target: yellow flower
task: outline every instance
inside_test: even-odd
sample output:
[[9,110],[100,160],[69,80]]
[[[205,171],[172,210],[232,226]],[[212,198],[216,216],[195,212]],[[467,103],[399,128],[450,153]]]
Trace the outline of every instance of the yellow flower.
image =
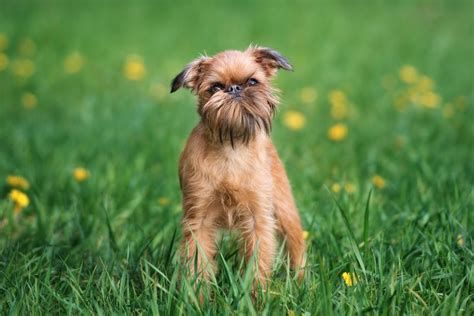
[[309,236],[309,232],[305,230],[305,231],[302,232],[302,236],[304,240],[308,240],[307,239]]
[[419,100],[421,105],[427,108],[433,108],[437,107],[440,101],[440,99],[439,95],[431,91],[430,91],[420,95],[420,100]]
[[29,182],[23,177],[22,176],[8,175],[6,181],[9,186],[19,188],[24,190],[28,190],[30,186]]
[[0,51],[2,51],[8,47],[8,39],[6,35],[2,33],[0,33]]
[[372,178],[372,182],[374,186],[380,189],[383,189],[386,185],[385,179],[378,175],[376,175]]
[[9,63],[9,59],[7,55],[3,53],[0,53],[0,71],[1,71],[7,68],[7,67]]
[[341,185],[338,183],[333,183],[331,187],[332,192],[337,193],[339,193],[341,190]]
[[22,95],[21,100],[22,105],[26,108],[32,108],[36,107],[38,102],[37,98],[33,93],[27,92]]
[[75,74],[79,72],[83,68],[85,61],[83,56],[78,52],[73,52],[65,58],[64,63],[64,69],[65,73],[70,74]]
[[33,75],[35,71],[35,65],[31,60],[23,58],[21,58],[12,61],[12,70],[15,75],[19,77],[27,78]]
[[300,92],[300,99],[302,103],[309,104],[313,103],[316,99],[317,98],[317,94],[316,90],[312,87],[304,87]]
[[356,186],[352,183],[346,183],[344,186],[345,191],[350,194],[356,192]]
[[406,95],[409,101],[414,104],[418,104],[419,103],[420,95],[418,91],[414,88],[408,88],[405,92]]
[[162,197],[158,199],[158,201],[159,205],[164,206],[166,206],[170,204],[170,200],[169,199],[165,197]]
[[81,182],[86,180],[90,175],[87,169],[86,169],[82,167],[78,167],[74,169],[73,174],[74,177],[77,182]]
[[346,103],[347,101],[347,99],[345,93],[341,90],[331,90],[329,94],[329,100],[331,104],[335,104]]
[[348,129],[346,125],[342,123],[338,123],[334,125],[330,127],[330,128],[328,131],[328,138],[334,141],[340,141],[346,138],[346,137],[348,133]]
[[331,106],[331,114],[333,118],[337,119],[341,119],[346,117],[348,113],[348,103],[347,98],[344,92],[340,90],[332,90],[329,94],[329,99]]
[[292,310],[288,310],[288,315],[286,316],[296,316],[296,313]]
[[145,67],[143,61],[143,60],[140,56],[136,55],[129,55],[126,59],[125,66],[124,64],[123,72],[126,78],[130,80],[140,80],[144,77],[146,70],[145,72]]
[[456,242],[459,247],[463,247],[464,245],[464,239],[462,235],[460,234],[459,234],[456,239]]
[[424,75],[420,77],[417,84],[417,89],[421,92],[427,92],[432,90],[434,85],[434,81],[430,78],[428,76],[424,76]]
[[24,193],[18,190],[15,189],[11,191],[9,195],[9,199],[13,202],[15,206],[14,211],[17,213],[21,212],[22,210],[28,206],[30,202],[28,196]]
[[357,280],[355,276],[350,276],[352,275],[348,272],[344,272],[343,274],[342,272],[342,278],[345,284],[350,287],[356,284],[357,282]]
[[6,181],[9,186],[19,188],[25,190],[29,189],[30,185],[28,181],[23,177],[22,176],[8,175]]
[[408,84],[412,84],[418,81],[418,73],[415,67],[414,67],[410,65],[405,65],[400,69],[400,73],[399,74],[402,81]]
[[443,116],[446,118],[450,118],[454,116],[454,108],[452,104],[448,103],[444,106],[443,111]]
[[36,47],[36,46],[34,42],[31,38],[26,38],[22,39],[19,45],[19,50],[20,54],[25,55],[32,55],[35,53]]
[[283,120],[284,118],[284,123],[289,129],[294,130],[299,130],[303,128],[305,124],[305,118],[303,114],[299,112],[295,111],[287,111],[284,115]]

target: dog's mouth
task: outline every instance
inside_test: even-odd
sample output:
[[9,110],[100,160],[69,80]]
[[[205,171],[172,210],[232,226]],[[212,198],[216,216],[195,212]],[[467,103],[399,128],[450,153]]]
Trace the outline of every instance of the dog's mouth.
[[269,135],[271,131],[271,121],[274,113],[275,107],[268,101],[262,104],[257,104],[242,95],[237,95],[225,100],[211,100],[202,107],[201,112],[202,120],[210,130],[211,134],[216,140],[222,144],[229,141],[232,147],[239,142],[247,144],[253,139],[262,131]]

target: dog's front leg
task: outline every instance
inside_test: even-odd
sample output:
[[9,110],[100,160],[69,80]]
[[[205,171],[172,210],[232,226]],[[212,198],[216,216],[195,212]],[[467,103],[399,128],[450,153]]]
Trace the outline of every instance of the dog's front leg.
[[215,262],[214,257],[216,253],[216,242],[218,209],[216,205],[211,203],[207,203],[198,200],[192,201],[188,201],[184,200],[185,210],[182,222],[183,233],[182,248],[181,252],[186,261],[186,265],[191,276],[197,276],[198,281],[200,279],[208,280],[210,276],[215,270]]
[[245,255],[248,264],[251,260],[253,256],[255,256],[254,263],[251,268],[255,269],[255,282],[253,288],[254,295],[256,293],[259,283],[263,290],[266,290],[267,280],[270,276],[272,270],[272,266],[276,251],[275,229],[276,227],[274,218],[270,208],[256,206],[241,223],[241,228],[244,245]]

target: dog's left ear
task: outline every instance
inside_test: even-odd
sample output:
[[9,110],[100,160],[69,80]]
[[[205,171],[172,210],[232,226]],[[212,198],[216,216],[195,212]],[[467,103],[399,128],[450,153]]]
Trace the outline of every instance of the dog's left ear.
[[189,89],[195,90],[199,84],[201,76],[207,63],[211,58],[207,57],[200,57],[187,65],[173,80],[171,86],[171,94],[177,90],[182,87],[191,88]]
[[278,69],[283,69],[289,71],[293,71],[293,68],[288,59],[278,52],[270,48],[251,47],[247,50],[249,50],[251,54],[255,57],[255,61],[261,65],[267,73],[267,75],[274,75]]

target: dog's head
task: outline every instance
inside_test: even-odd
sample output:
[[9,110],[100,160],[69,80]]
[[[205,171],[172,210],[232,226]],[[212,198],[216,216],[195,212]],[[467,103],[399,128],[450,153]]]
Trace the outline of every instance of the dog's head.
[[224,51],[212,57],[201,57],[191,62],[173,80],[171,90],[173,92],[182,87],[190,88],[198,97],[198,110],[203,122],[217,139],[222,143],[227,140],[233,145],[234,141],[242,141],[246,143],[260,131],[268,134],[271,129],[271,122],[278,100],[275,94],[276,90],[270,84],[271,79],[276,73],[278,69],[292,70],[292,67],[286,58],[279,53],[269,48],[251,47],[244,51]]

